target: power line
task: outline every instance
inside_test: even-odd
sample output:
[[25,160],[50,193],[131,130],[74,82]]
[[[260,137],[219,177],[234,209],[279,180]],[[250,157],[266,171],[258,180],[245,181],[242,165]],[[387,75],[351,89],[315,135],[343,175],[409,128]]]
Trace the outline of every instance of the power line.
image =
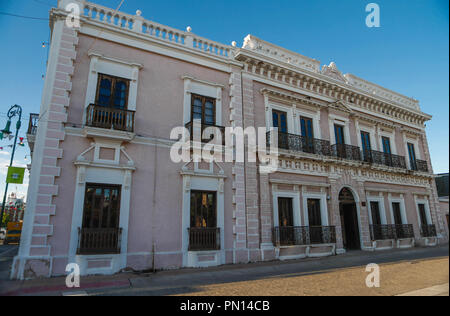
[[19,15],[10,13],[2,12],[0,12],[0,15],[5,15],[15,17],[28,19],[37,20],[49,21],[49,18],[45,18],[35,17]]

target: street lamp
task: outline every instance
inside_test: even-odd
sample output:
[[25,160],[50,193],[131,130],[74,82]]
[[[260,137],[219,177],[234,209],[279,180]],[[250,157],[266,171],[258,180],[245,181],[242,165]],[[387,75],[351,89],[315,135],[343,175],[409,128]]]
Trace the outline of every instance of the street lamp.
[[[9,168],[10,167],[12,166],[15,152],[18,135],[19,130],[21,126],[22,110],[22,108],[18,105],[13,105],[9,110],[7,114],[8,120],[5,128],[1,131],[4,135],[8,136],[12,134],[11,129],[10,131],[11,123],[11,119],[16,116],[18,116],[18,119],[16,125],[16,130],[14,142],[11,157]],[[6,185],[3,200],[2,207],[0,215],[0,228],[3,221],[3,216],[5,208],[7,194],[8,188],[8,181],[6,181]]]

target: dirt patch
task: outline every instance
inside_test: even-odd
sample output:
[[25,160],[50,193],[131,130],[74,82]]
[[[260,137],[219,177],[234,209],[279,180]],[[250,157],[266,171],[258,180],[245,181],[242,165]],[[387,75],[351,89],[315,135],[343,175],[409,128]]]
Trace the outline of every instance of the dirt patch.
[[449,258],[441,259],[426,260],[380,265],[380,288],[369,288],[365,285],[368,274],[363,267],[344,269],[311,275],[291,274],[253,281],[239,282],[201,286],[194,292],[186,293],[182,295],[207,296],[211,295],[226,296],[246,296],[250,295],[261,296],[273,296],[277,295],[290,296],[392,296],[449,282]]

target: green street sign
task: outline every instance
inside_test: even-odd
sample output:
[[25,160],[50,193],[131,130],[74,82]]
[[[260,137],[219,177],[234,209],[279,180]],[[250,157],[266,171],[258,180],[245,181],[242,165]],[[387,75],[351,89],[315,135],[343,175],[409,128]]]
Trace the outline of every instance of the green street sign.
[[24,175],[25,171],[25,168],[19,167],[9,167],[8,170],[6,182],[9,183],[19,184],[23,184]]

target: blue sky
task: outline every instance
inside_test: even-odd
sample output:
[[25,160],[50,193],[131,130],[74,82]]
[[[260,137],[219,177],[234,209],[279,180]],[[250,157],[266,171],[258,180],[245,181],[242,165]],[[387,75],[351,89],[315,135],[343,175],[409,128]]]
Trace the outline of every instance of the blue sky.
[[[433,166],[436,173],[448,172],[449,168],[449,21],[449,5],[447,0],[344,0],[279,0],[275,1],[261,0],[170,0],[160,1],[126,0],[120,10],[132,14],[139,8],[145,18],[183,30],[189,25],[195,34],[228,44],[235,40],[240,47],[246,34],[252,34],[265,40],[316,59],[324,65],[334,61],[343,73],[351,73],[395,91],[419,100],[423,111],[434,116],[433,120],[426,125]],[[25,114],[21,136],[25,135],[29,112],[39,112],[47,50],[41,47],[41,43],[48,40],[49,32],[48,21],[25,19],[0,15],[0,33],[2,44],[0,52],[1,67],[0,88],[1,101],[0,110],[0,129],[6,122],[5,113],[12,104],[21,104]],[[48,9],[56,4],[56,0],[0,0],[0,12],[43,18],[48,18]],[[381,10],[381,28],[367,28],[365,24],[365,6],[371,2],[377,3]],[[9,155],[8,148],[0,152],[0,178],[5,176]],[[19,148],[16,155],[17,166],[29,163],[27,148]],[[96,0],[95,2],[115,9],[121,0]],[[27,190],[25,186],[17,186],[17,191],[24,194]],[[0,147],[12,143],[2,140]],[[1,182],[0,191],[4,188]]]

